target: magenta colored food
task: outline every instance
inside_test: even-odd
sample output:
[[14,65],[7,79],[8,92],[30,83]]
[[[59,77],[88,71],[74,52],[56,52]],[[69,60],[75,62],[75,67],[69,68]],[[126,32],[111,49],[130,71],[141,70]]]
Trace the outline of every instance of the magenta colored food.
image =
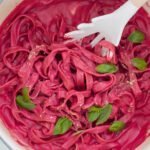
[[[150,70],[149,66],[150,62],[150,19],[142,9],[135,15],[125,28],[120,45],[116,48],[107,41],[102,41],[94,48],[90,48],[89,43],[96,36],[94,35],[86,38],[79,42],[72,42],[64,38],[64,34],[75,29],[78,24],[82,22],[89,22],[92,17],[105,14],[110,13],[126,1],[124,0],[25,0],[22,4],[13,11],[0,28],[0,117],[12,134],[21,144],[30,146],[35,150],[133,150],[145,140],[149,135],[148,130],[150,127]],[[94,105],[101,106],[109,103],[113,105],[113,111],[109,119],[106,123],[96,126],[95,124],[88,122],[86,114],[89,107]],[[36,108],[30,111],[21,108],[16,105],[16,97],[23,87],[28,87],[30,91],[30,97],[36,106]],[[53,135],[54,127],[58,118],[65,116],[73,122],[73,125],[69,131],[63,135]],[[95,71],[95,67],[100,64],[108,61],[117,65],[119,69],[117,73],[111,74],[100,74]],[[146,37],[144,41],[140,44],[134,44],[127,39],[131,32],[136,29],[142,31]],[[135,57],[144,58],[148,63],[148,68],[143,71],[139,71],[132,66],[130,60]],[[125,122],[126,126],[124,130],[118,133],[112,133],[108,131],[109,126],[115,120],[120,120]],[[104,47],[109,49],[113,52],[113,57],[102,57],[101,52]],[[85,130],[79,134],[74,134],[81,130]]]

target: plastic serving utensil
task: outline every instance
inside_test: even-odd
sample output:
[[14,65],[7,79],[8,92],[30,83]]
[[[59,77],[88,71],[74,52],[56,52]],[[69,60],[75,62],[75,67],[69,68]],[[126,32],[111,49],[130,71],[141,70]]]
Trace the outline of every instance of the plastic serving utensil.
[[85,37],[95,33],[99,33],[97,37],[91,42],[91,46],[93,47],[101,40],[105,38],[108,41],[112,43],[116,46],[118,46],[119,43],[122,35],[123,30],[127,23],[132,17],[139,9],[141,7],[149,0],[128,0],[128,1],[115,11],[113,13],[102,16],[99,16],[91,20],[91,23],[83,23],[78,25],[77,28],[78,30],[67,33],[65,36],[68,37],[72,38],[76,40],[79,40]]

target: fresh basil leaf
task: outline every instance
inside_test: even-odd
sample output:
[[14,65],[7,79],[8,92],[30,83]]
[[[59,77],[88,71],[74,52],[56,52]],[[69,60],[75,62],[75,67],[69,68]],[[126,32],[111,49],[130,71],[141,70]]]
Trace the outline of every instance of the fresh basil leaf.
[[118,132],[124,129],[125,127],[125,123],[121,121],[117,121],[113,122],[113,124],[109,127],[109,131],[114,132]]
[[109,63],[103,63],[105,64],[101,64],[96,67],[96,71],[99,73],[116,73],[118,71],[118,67],[116,65]]
[[129,41],[136,44],[141,43],[144,41],[145,37],[144,33],[140,31],[136,30],[130,34],[128,38]]
[[95,106],[93,106],[89,108],[88,113],[87,115],[88,119],[89,122],[93,122],[97,120],[100,114],[100,109],[102,108]]
[[72,126],[72,121],[65,117],[62,117],[61,119],[60,117],[56,123],[56,125],[55,125],[53,134],[56,135],[60,135],[66,133]]
[[25,102],[23,96],[19,95],[16,97],[16,102],[18,106],[27,110],[33,110],[36,106],[34,103],[30,102]]
[[133,66],[137,68],[137,69],[142,71],[146,69],[148,65],[146,61],[145,60],[141,58],[136,57],[132,59],[131,62]]
[[28,87],[24,87],[23,89],[22,87],[22,93],[24,100],[24,101],[29,102],[31,102],[29,94],[29,88]]
[[101,108],[100,114],[96,123],[96,125],[102,124],[106,122],[109,118],[112,112],[112,105],[110,104],[105,105],[103,108]]

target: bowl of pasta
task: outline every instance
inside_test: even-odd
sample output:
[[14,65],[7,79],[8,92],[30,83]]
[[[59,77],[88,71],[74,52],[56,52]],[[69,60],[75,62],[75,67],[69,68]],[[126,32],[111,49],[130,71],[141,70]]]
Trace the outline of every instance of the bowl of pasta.
[[100,41],[95,47],[90,47],[90,42],[95,38],[96,34],[87,37],[79,41],[72,40],[65,37],[65,33],[75,30],[77,25],[83,22],[89,22],[91,18],[110,13],[122,5],[127,0],[70,0],[10,0],[6,1],[0,0],[0,149],[5,150],[80,150],[84,149],[89,150],[150,150],[150,144],[149,133],[150,125],[150,14],[150,5],[148,1],[128,23],[124,30],[119,46],[117,48],[111,43],[105,40]]

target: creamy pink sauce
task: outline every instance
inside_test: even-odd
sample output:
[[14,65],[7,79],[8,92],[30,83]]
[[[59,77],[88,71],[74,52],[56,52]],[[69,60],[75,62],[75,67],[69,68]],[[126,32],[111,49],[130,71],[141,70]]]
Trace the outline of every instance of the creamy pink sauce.
[[[89,22],[91,18],[105,14],[110,13],[126,1],[124,0],[37,0],[26,0],[13,11],[0,28],[0,117],[13,136],[15,136],[19,143],[30,146],[35,150],[129,150],[133,150],[145,140],[149,135],[148,130],[150,127],[150,70],[149,66],[150,60],[150,20],[144,10],[140,10],[132,19],[125,28],[120,45],[116,48],[106,41],[100,42],[94,49],[88,45],[95,35],[86,38],[79,42],[69,42],[64,38],[64,34],[70,31],[75,30],[77,25],[82,22]],[[97,126],[88,122],[86,115],[88,108],[94,105],[102,106],[110,102],[113,107],[113,111],[109,120],[104,124]],[[30,91],[30,97],[37,107],[32,111],[28,111],[20,108],[16,105],[16,97],[18,93],[24,87],[29,87]],[[69,131],[63,135],[54,137],[53,132],[57,119],[62,116],[66,116],[74,123]],[[95,71],[96,66],[107,61],[116,64],[120,70],[114,74],[100,74]],[[133,44],[126,39],[135,28],[145,33],[146,39],[140,44]],[[130,59],[134,57],[140,57],[145,59],[148,63],[148,68],[144,71],[139,71],[131,66]],[[109,125],[115,120],[121,120],[126,123],[126,127],[122,132],[112,134],[108,130]],[[101,56],[102,47],[109,48],[113,54],[113,57]],[[80,130],[84,130],[82,134],[75,135],[73,134]]]

